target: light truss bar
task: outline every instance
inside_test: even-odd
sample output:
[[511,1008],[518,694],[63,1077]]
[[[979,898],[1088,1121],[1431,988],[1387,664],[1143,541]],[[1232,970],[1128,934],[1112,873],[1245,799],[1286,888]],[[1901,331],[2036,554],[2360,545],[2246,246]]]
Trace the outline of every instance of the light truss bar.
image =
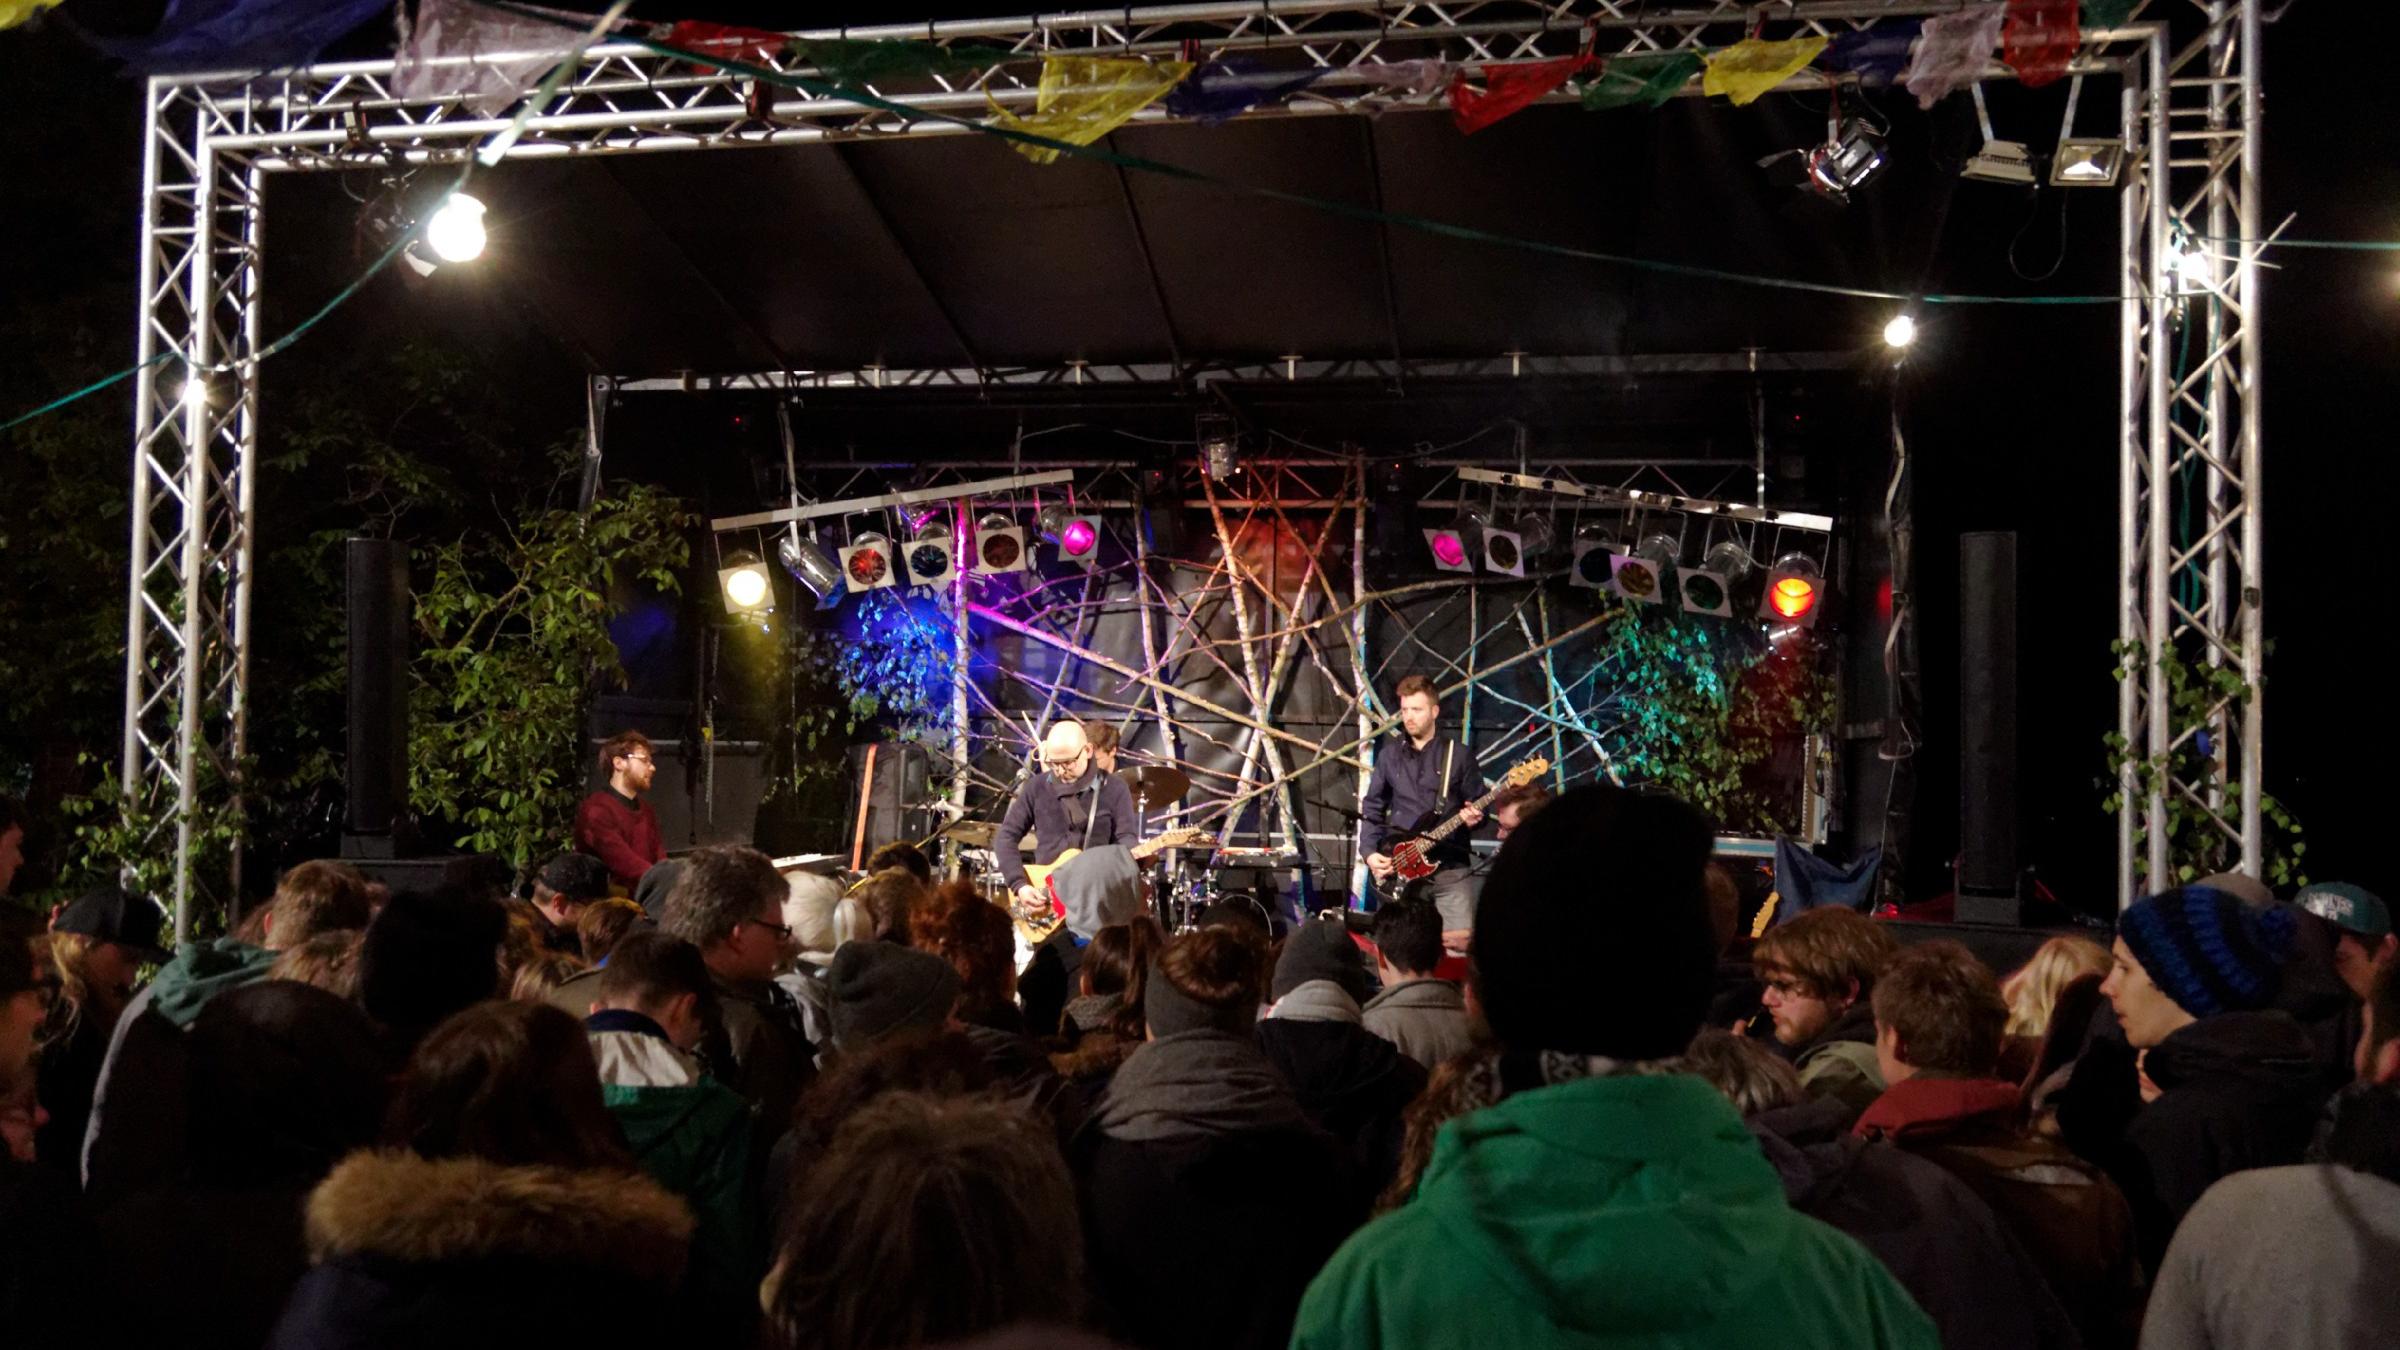
[[1579,355],[1540,356],[1518,351],[1480,358],[1395,361],[1388,359],[1305,359],[1297,356],[1268,361],[1202,361],[1182,365],[1154,362],[1118,363],[1067,362],[1050,366],[913,368],[866,367],[849,370],[773,371],[621,379],[614,387],[624,392],[711,392],[737,390],[868,389],[918,389],[952,387],[1162,384],[1208,383],[1213,380],[1257,382],[1309,382],[1334,380],[1451,379],[1740,373],[1825,372],[1859,368],[1863,359],[1853,352],[1799,352],[1760,354],[1755,363],[1745,354]]
[[1074,479],[1075,473],[1063,470],[1021,475],[784,508],[766,512],[712,519],[711,530],[722,531],[758,527],[921,503],[991,495],[1018,489],[1067,483]]
[[1490,485],[1519,488],[1637,509],[1674,511],[1696,516],[1716,516],[1745,522],[1829,534],[1835,525],[1832,516],[1785,511],[1725,501],[1645,491],[1588,486],[1562,479],[1464,466],[1456,472],[1461,480]]

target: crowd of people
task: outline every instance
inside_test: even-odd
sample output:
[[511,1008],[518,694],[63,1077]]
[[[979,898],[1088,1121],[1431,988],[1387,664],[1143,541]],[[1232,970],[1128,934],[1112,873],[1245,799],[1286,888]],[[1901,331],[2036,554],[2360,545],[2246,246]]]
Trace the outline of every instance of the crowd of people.
[[[1703,818],[1675,800],[1598,786],[1510,801],[1510,832],[1482,879],[1463,983],[1440,978],[1455,920],[1427,894],[1288,926],[1236,900],[1169,934],[1131,886],[1076,900],[1059,932],[1029,947],[1006,909],[897,846],[859,884],[779,871],[754,849],[713,846],[627,872],[654,844],[552,858],[524,882],[486,860],[458,860],[435,888],[388,893],[338,861],[298,865],[232,934],[163,950],[157,904],[104,886],[46,915],[0,904],[0,1341],[31,1346],[353,1347],[1074,1345],[1351,1348],[1418,1346],[2226,1347],[2383,1345],[2400,1311],[2400,945],[2384,902],[2356,886],[2312,886],[2284,900],[2235,875],[2152,894],[2122,914],[2111,945],[2062,935],[2004,974],[1955,941],[1896,942],[1891,926],[1846,908],[1812,909],[1742,933]],[[0,800],[0,896],[27,822]]]

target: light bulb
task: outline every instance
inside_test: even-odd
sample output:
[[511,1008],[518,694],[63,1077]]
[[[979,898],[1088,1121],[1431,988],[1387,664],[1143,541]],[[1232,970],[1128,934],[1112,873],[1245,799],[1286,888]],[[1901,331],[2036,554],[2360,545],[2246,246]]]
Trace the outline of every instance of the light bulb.
[[747,609],[757,608],[766,598],[770,582],[762,568],[751,567],[730,573],[726,580],[727,595],[738,608]]
[[484,250],[487,239],[483,218],[486,208],[479,200],[463,192],[450,194],[428,221],[425,230],[425,242],[442,261],[455,263],[475,260]]
[[1917,325],[1912,316],[1904,313],[1896,316],[1887,323],[1883,331],[1884,341],[1893,348],[1905,348],[1912,344],[1916,335]]

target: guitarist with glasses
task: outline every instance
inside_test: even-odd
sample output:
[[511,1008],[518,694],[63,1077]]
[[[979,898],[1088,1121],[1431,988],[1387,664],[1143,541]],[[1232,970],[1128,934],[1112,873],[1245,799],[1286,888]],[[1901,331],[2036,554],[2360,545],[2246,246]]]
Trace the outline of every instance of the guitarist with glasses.
[[1483,822],[1484,812],[1473,800],[1484,791],[1484,776],[1473,749],[1439,731],[1440,702],[1432,681],[1423,675],[1409,675],[1398,684],[1401,735],[1387,738],[1377,750],[1372,775],[1360,804],[1361,848],[1370,850],[1365,861],[1378,884],[1389,882],[1393,872],[1392,843],[1428,821],[1456,815],[1463,827],[1428,850],[1427,860],[1439,866],[1429,883],[1441,917],[1445,947],[1462,949],[1472,925],[1477,889],[1472,874],[1467,833]]
[[1046,903],[1046,896],[1028,880],[1020,844],[1029,830],[1039,837],[1034,863],[1047,867],[1068,850],[1110,845],[1132,846],[1137,840],[1137,820],[1131,793],[1121,778],[1098,768],[1082,723],[1064,717],[1050,727],[1040,746],[1043,773],[1028,779],[1018,789],[995,834],[993,846],[1001,873],[1018,901],[1029,906]]

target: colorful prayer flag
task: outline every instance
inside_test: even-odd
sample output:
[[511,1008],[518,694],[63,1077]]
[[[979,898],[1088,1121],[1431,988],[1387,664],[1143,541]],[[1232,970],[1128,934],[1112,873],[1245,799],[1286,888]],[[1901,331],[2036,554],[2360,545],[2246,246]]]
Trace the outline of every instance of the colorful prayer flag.
[[1325,67],[1312,66],[1299,70],[1266,68],[1252,57],[1218,57],[1203,64],[1166,96],[1164,107],[1173,115],[1211,125],[1222,123],[1254,107],[1280,102],[1313,84],[1327,72]]
[[1026,60],[1031,55],[989,45],[960,43],[947,46],[911,40],[815,39],[793,43],[793,56],[814,66],[827,82],[862,86],[899,78],[972,72],[1014,60]]
[[40,12],[57,6],[63,0],[0,0],[0,30],[11,28],[26,22]]
[[1399,62],[1361,64],[1352,68],[1350,74],[1364,83],[1380,86],[1395,97],[1404,100],[1430,98],[1446,91],[1453,81],[1457,67],[1446,60],[1426,58]]
[[[1080,146],[1092,144],[1163,96],[1193,70],[1193,63],[1176,61],[1150,62],[1136,59],[1053,56],[1045,57],[1033,115],[1022,117],[997,105],[989,124]],[[1018,142],[1011,147],[1038,165],[1056,162],[1062,151]]]
[[766,30],[683,19],[672,25],[663,40],[666,45],[722,61],[761,64],[789,45],[793,40],[786,34]]
[[1705,65],[1702,56],[1693,50],[1612,56],[1604,59],[1598,72],[1581,89],[1581,104],[1586,111],[1603,111],[1637,105],[1655,109],[1673,98]]
[[2078,0],[2008,0],[2002,44],[2002,59],[2016,72],[2020,83],[2029,88],[2045,86],[2063,77],[2080,44],[2080,17]]
[[1737,107],[1753,102],[1811,63],[1828,46],[1828,38],[1815,36],[1775,41],[1748,39],[1708,56],[1703,86],[1705,95],[1725,95]]
[[2006,9],[1997,0],[1926,20],[1901,83],[1925,110],[1953,91],[1980,78],[2000,40]]
[[421,0],[413,24],[405,6],[397,14],[399,46],[396,56],[394,91],[403,98],[432,101],[454,98],[480,117],[494,117],[524,97],[573,49],[581,34],[575,29],[520,17],[464,0]]
[[1921,30],[1921,20],[1910,18],[1877,22],[1868,28],[1844,32],[1834,37],[1818,63],[1824,69],[1856,76],[1863,87],[1889,86],[1909,63],[1911,52]]
[[287,0],[170,0],[155,31],[133,38],[90,38],[95,46],[140,72],[159,74],[228,70],[262,71],[287,69],[311,62],[326,46],[389,10],[388,0],[317,0],[303,4]]
[[1462,71],[1452,80],[1447,93],[1460,132],[1471,135],[1531,105],[1566,82],[1569,77],[1590,65],[1593,58],[1588,53],[1528,63],[1489,65],[1482,68],[1483,89],[1472,88]]

